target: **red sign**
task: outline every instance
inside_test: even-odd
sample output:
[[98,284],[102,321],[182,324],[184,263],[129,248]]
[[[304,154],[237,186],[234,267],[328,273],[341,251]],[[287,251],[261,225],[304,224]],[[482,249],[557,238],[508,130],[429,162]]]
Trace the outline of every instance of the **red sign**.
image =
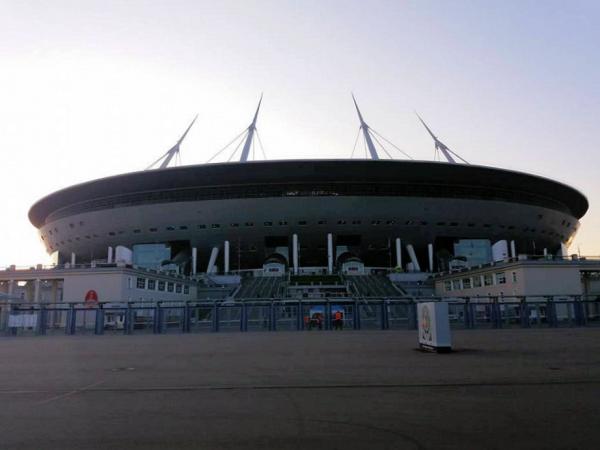
[[86,293],[85,298],[85,303],[88,307],[92,307],[98,304],[98,295],[96,291],[94,290],[90,290]]

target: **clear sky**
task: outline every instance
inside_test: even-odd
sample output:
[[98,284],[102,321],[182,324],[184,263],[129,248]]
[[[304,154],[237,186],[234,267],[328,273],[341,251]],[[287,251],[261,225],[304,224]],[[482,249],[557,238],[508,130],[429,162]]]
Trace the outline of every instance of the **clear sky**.
[[86,180],[144,168],[171,146],[196,113],[200,115],[182,148],[183,164],[202,163],[249,124],[261,91],[265,95],[258,126],[268,159],[300,157],[350,157],[358,126],[350,95],[354,91],[368,124],[417,159],[433,159],[433,143],[412,113],[417,110],[446,144],[470,162],[531,172],[571,184],[586,194],[591,206],[571,250],[600,256],[600,128],[600,2],[566,1],[174,1],[50,1],[3,0],[0,4],[0,199],[0,266],[34,264],[48,259],[26,212],[35,201],[50,192]]

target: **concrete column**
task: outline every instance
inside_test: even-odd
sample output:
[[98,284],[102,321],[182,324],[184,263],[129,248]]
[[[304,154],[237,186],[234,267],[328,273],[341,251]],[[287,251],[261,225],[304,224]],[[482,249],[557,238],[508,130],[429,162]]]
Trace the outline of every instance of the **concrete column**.
[[409,254],[411,261],[413,264],[415,271],[420,272],[421,272],[421,269],[416,256],[413,245],[409,244],[405,246]]
[[112,264],[113,262],[113,247],[109,246],[108,249],[107,258],[107,262],[108,264]]
[[548,255],[548,251],[547,248],[544,248],[543,251],[543,255],[546,257]]
[[511,240],[510,243],[511,254],[511,258],[515,259],[517,258],[516,249],[515,241],[513,240]]
[[292,238],[292,242],[293,264],[293,271],[294,275],[298,275],[298,236],[297,234],[293,234]]
[[34,286],[34,295],[33,299],[34,303],[39,303],[40,291],[40,279],[35,279]]
[[332,274],[333,272],[333,244],[332,233],[328,233],[327,236],[327,241],[328,261],[328,274]]
[[434,264],[433,257],[433,245],[434,244],[430,243],[428,245],[428,256],[429,268],[429,272],[432,273],[433,271],[433,262]]
[[12,296],[14,292],[14,290],[15,280],[9,280],[8,285],[8,293],[7,291],[8,296]]
[[395,242],[396,258],[396,266],[402,268],[402,264],[401,245],[401,240],[400,238],[396,238]]
[[211,253],[209,261],[207,268],[206,273],[209,274],[213,272],[217,257],[219,252],[219,248],[217,247],[213,247]]
[[229,241],[225,241],[224,244],[224,273],[227,274],[229,273],[230,265],[230,245]]
[[76,257],[75,253],[72,252],[71,255],[71,266],[74,266],[76,263]]
[[197,249],[198,248],[194,247],[192,249],[192,264],[191,271],[192,275],[196,275],[197,271]]
[[563,258],[567,258],[568,256],[568,248],[565,243],[561,243],[561,254]]

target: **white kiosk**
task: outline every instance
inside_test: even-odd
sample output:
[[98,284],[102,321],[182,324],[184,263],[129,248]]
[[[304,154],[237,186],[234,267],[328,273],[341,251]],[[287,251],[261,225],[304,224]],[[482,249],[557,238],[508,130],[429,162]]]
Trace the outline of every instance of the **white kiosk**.
[[422,349],[443,353],[451,351],[451,342],[448,305],[446,302],[426,302],[417,304],[418,329],[419,337],[419,344]]

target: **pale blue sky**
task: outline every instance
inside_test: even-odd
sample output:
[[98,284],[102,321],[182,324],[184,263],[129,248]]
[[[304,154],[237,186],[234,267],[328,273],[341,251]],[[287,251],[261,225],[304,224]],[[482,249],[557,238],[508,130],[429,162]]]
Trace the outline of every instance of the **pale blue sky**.
[[0,226],[0,265],[43,263],[46,255],[26,215],[31,203],[49,192],[87,179],[142,169],[169,148],[197,112],[200,119],[182,148],[183,163],[202,163],[248,124],[261,91],[265,96],[258,127],[269,158],[314,157],[350,157],[358,125],[349,93],[353,90],[370,125],[419,160],[433,158],[433,144],[414,116],[416,108],[446,144],[472,163],[516,169],[555,178],[581,189],[592,204],[571,250],[600,256],[600,199],[598,125],[600,114],[600,2],[508,1],[362,1],[218,1],[4,1],[0,3],[0,141],[3,202]]

